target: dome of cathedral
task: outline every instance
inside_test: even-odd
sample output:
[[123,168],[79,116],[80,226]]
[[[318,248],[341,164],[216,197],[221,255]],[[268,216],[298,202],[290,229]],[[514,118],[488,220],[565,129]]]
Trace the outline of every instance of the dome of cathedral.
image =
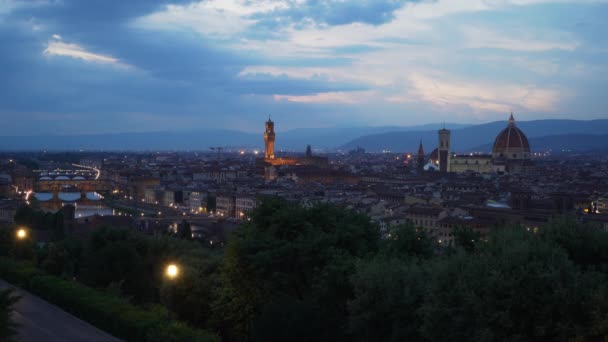
[[530,159],[530,148],[528,140],[525,134],[520,129],[515,126],[515,121],[513,116],[511,113],[508,126],[498,134],[494,143],[492,154],[494,158],[517,159]]
[[439,157],[438,148],[435,148],[431,153],[429,159],[433,161],[438,161],[439,159]]

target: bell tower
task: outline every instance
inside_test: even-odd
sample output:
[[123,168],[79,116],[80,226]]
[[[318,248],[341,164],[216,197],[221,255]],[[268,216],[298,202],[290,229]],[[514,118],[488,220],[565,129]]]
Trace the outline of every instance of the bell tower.
[[444,128],[438,131],[439,144],[438,148],[439,160],[439,171],[443,173],[450,172],[450,130]]
[[273,159],[275,158],[274,149],[275,140],[274,123],[270,118],[268,120],[265,124],[265,131],[264,135],[265,147],[265,159]]

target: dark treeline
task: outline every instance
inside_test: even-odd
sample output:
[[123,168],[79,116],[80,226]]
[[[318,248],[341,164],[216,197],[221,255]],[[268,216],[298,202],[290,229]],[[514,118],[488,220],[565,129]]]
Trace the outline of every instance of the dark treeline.
[[[210,250],[198,242],[169,237],[151,237],[108,227],[95,232],[87,242],[67,238],[37,250],[35,258],[40,267],[53,274],[72,277],[89,286],[117,293],[137,304],[161,303],[171,310],[178,319],[219,334],[226,341],[492,341],[602,340],[608,333],[608,233],[565,219],[553,222],[534,232],[515,227],[499,229],[483,239],[471,231],[456,230],[457,247],[441,248],[411,226],[402,226],[391,230],[389,239],[381,239],[376,226],[364,215],[322,204],[307,208],[279,200],[268,199],[252,213],[252,220],[233,233],[224,250]],[[163,278],[163,266],[168,262],[176,262],[183,268],[180,277],[172,281]]]
[[59,240],[65,238],[64,225],[64,217],[61,211],[54,213],[46,212],[34,209],[29,206],[23,206],[16,211],[14,218],[15,224],[37,230],[47,230],[51,231],[54,239]]

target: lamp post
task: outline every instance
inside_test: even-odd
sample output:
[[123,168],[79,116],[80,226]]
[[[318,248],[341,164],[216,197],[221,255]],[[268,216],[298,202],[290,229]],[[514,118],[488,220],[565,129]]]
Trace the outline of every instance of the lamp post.
[[27,230],[24,228],[19,228],[16,232],[16,238],[19,240],[23,240],[27,238],[28,234]]
[[165,271],[165,275],[168,279],[172,280],[176,279],[179,275],[180,271],[178,266],[176,264],[172,263],[167,265]]

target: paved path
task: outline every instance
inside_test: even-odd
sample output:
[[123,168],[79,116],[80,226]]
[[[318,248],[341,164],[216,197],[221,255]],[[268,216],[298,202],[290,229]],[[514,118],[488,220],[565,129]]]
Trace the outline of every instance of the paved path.
[[[22,289],[16,288],[16,293],[23,297],[15,306],[15,310],[13,313],[13,320],[20,325],[18,329],[19,333],[17,341],[22,342],[37,342],[41,341],[50,342],[119,342],[120,340],[75,317],[59,308],[37,297]],[[0,279],[0,289],[12,287],[12,285]]]

